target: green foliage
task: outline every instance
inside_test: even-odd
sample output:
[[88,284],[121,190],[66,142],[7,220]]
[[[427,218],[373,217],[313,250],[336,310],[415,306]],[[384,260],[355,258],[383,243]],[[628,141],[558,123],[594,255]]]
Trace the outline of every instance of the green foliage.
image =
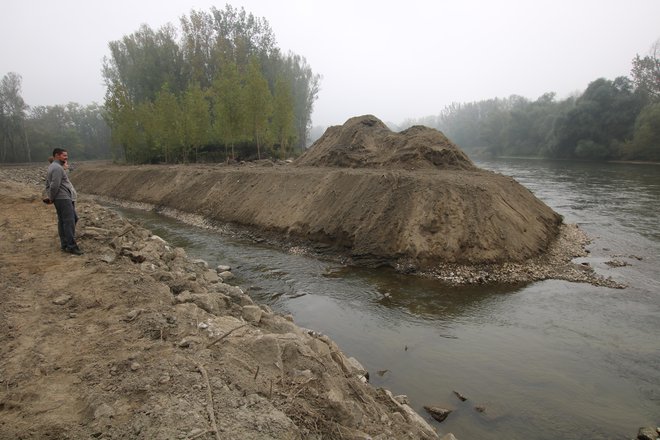
[[279,147],[281,159],[285,159],[287,154],[288,147],[292,144],[295,139],[295,119],[292,106],[293,98],[289,83],[283,78],[279,78],[276,83],[274,98],[274,112],[272,120],[272,128],[275,142]]
[[72,102],[66,105],[28,107],[21,97],[21,76],[14,73],[9,73],[3,77],[0,83],[0,162],[14,162],[45,161],[55,147],[65,147],[76,159],[93,159],[110,157],[110,129],[105,120],[106,110],[95,103],[84,107]]
[[[260,156],[275,142],[287,148],[297,141],[303,146],[311,127],[310,120],[314,102],[317,98],[320,77],[314,74],[304,58],[293,54],[282,56],[275,44],[275,39],[266,20],[227,5],[222,9],[211,8],[210,12],[192,11],[189,16],[181,18],[180,40],[175,41],[176,30],[171,24],[155,31],[144,25],[136,32],[110,44],[110,56],[104,60],[104,75],[107,86],[106,104],[115,142],[128,161],[160,161],[171,162],[193,160],[213,156],[217,159],[219,149],[224,148],[226,159],[237,157],[235,147],[240,146],[240,157]],[[273,105],[279,92],[279,106]],[[147,115],[150,108],[154,115]]]
[[305,58],[294,54],[289,54],[283,61],[280,76],[287,78],[290,84],[291,99],[294,107],[293,112],[295,132],[296,133],[294,142],[298,142],[301,152],[305,145],[305,142],[311,128],[311,114],[313,109],[313,105],[318,96],[320,88],[320,75],[313,73]]
[[457,144],[469,151],[497,156],[505,155],[530,157],[539,156],[568,159],[603,160],[623,158],[635,159],[643,156],[640,149],[650,149],[648,142],[628,143],[638,131],[635,121],[647,102],[647,96],[627,78],[621,76],[613,81],[601,78],[590,83],[585,92],[576,98],[571,97],[557,102],[553,93],[544,94],[534,102],[518,96],[463,104],[453,104],[445,108],[441,114],[434,118],[426,118],[422,122],[440,129]]
[[235,160],[235,153],[234,148],[235,144],[242,141],[246,131],[247,121],[245,98],[245,88],[242,83],[236,64],[232,63],[227,63],[212,85],[211,94],[213,101],[214,117],[214,132],[219,142],[224,145],[231,147],[231,158]]
[[638,89],[647,95],[651,101],[658,102],[660,99],[660,39],[655,42],[648,56],[642,57],[638,55],[633,59],[631,73],[632,79]]
[[165,83],[157,94],[153,107],[154,115],[153,123],[150,134],[160,152],[160,158],[166,162],[176,162],[178,158],[182,157],[183,135],[182,112],[177,97],[171,92],[167,83]]
[[0,82],[0,162],[10,162],[31,161],[31,154],[25,128],[25,123],[27,106],[24,101],[21,95],[21,85],[22,79],[20,75],[10,72],[4,76]]
[[655,103],[647,106],[641,111],[635,123],[634,133],[632,141],[625,146],[625,158],[654,161],[660,161],[660,103]]
[[167,82],[174,93],[179,94],[185,89],[187,82],[182,73],[184,61],[180,50],[175,40],[176,30],[170,25],[165,26],[157,31],[152,30],[148,25],[143,24],[138,31],[118,41],[109,42],[110,58],[104,58],[103,74],[109,90],[115,86],[122,85],[124,92],[132,102],[139,103],[148,100],[153,101],[163,85]]
[[199,148],[209,142],[209,132],[211,123],[209,109],[209,102],[206,100],[204,92],[198,82],[193,82],[186,91],[182,105],[182,116],[183,144],[184,149],[183,154],[183,161],[190,160],[193,156],[197,162]]
[[108,123],[112,128],[112,139],[114,143],[118,148],[115,152],[115,157],[122,157],[126,160],[132,162],[140,162],[139,157],[139,152],[141,148],[138,117],[138,113],[131,102],[127,89],[119,83],[115,83],[107,90],[105,102],[106,116]]
[[263,75],[258,60],[254,57],[249,65],[247,79],[245,101],[246,114],[248,115],[247,125],[248,131],[256,143],[257,149],[257,158],[261,159],[261,147],[267,138],[269,118],[273,111],[273,99],[267,81]]
[[611,157],[611,153],[607,147],[601,144],[599,144],[591,140],[581,139],[577,144],[575,151],[575,156],[579,158],[593,159],[598,160],[607,159]]
[[70,103],[65,106],[60,105],[52,106],[41,106],[32,108],[26,122],[26,132],[30,143],[33,160],[42,161],[51,155],[53,148],[58,147],[63,147],[67,149],[72,157],[79,159],[94,159],[109,158],[111,154],[111,136],[109,127],[104,119],[105,110],[97,104],[93,104],[83,107],[75,103]]
[[[635,119],[644,104],[643,96],[633,90],[632,83],[626,77],[620,77],[612,81],[601,78],[590,83],[586,90],[576,101],[574,107],[559,115],[554,126],[551,141],[548,146],[548,150],[553,157],[564,158],[578,157],[599,160],[617,158],[621,155],[616,146],[631,138]],[[582,141],[582,149],[577,150]],[[600,146],[595,149],[594,145]]]

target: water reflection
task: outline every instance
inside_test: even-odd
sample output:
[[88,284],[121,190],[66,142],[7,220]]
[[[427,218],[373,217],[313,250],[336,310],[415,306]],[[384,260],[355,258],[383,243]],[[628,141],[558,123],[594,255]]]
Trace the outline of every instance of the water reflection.
[[381,307],[410,314],[408,319],[417,320],[461,321],[463,316],[479,316],[485,314],[491,302],[501,300],[500,296],[517,292],[524,285],[474,286],[450,286],[432,279],[416,278],[399,273],[393,270],[384,268],[377,271],[357,268],[339,268],[330,273],[324,275],[328,278],[339,278],[342,282],[353,280],[355,284],[361,284],[363,290],[370,293],[369,297]]

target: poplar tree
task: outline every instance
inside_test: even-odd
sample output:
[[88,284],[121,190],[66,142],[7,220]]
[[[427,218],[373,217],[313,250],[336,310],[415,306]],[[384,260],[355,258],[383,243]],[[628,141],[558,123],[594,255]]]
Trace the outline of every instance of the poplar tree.
[[183,141],[184,149],[182,158],[185,161],[189,159],[191,152],[194,152],[195,161],[197,161],[199,148],[207,143],[209,139],[210,121],[209,106],[199,82],[192,82],[186,91],[182,104],[182,117]]
[[231,158],[235,159],[234,145],[244,139],[246,128],[246,121],[244,88],[242,84],[236,64],[232,62],[225,65],[220,74],[213,82],[211,93],[213,100],[214,119],[213,124],[215,134],[221,143],[231,148]]
[[25,128],[26,112],[28,108],[21,95],[21,84],[22,80],[21,76],[12,71],[4,76],[0,82],[0,162],[30,161],[31,157],[30,150]]
[[295,131],[293,107],[293,101],[290,84],[284,77],[279,77],[275,86],[273,115],[272,120],[272,128],[276,142],[280,145],[281,158],[285,159],[288,146],[295,140]]
[[262,73],[258,60],[254,57],[249,65],[248,70],[246,86],[245,103],[247,118],[248,129],[257,147],[257,158],[261,160],[261,147],[266,137],[268,127],[269,119],[272,113],[273,104],[272,101],[272,96],[268,87],[268,83]]
[[652,46],[648,55],[644,57],[636,55],[632,62],[631,74],[633,81],[638,89],[642,90],[649,97],[651,101],[656,102],[660,101],[660,38]]
[[165,162],[173,162],[180,152],[182,144],[182,137],[181,110],[176,96],[170,90],[169,86],[166,82],[157,94],[154,104],[154,109],[156,117],[154,126],[155,128],[154,138],[163,155]]
[[137,140],[137,126],[136,128],[137,115],[131,101],[128,90],[120,83],[114,83],[107,89],[105,101],[106,117],[109,124],[112,128],[112,139],[115,145],[119,146],[119,153],[123,155],[126,160],[131,162],[136,161],[137,153],[136,149],[140,146]]

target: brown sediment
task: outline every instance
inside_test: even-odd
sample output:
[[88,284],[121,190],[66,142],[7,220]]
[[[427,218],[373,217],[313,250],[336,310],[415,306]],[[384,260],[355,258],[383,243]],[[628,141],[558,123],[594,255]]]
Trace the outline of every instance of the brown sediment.
[[54,207],[40,202],[41,184],[12,183],[23,172],[15,167],[6,173],[0,168],[0,201],[2,205],[0,254],[0,439],[77,438],[143,438],[147,439],[204,438],[298,439],[305,438],[438,438],[434,430],[407,405],[397,402],[389,392],[364,383],[364,371],[346,357],[330,338],[302,328],[263,305],[257,305],[237,287],[225,283],[218,272],[202,261],[189,259],[183,249],[172,247],[151,233],[82,196],[77,203],[80,219],[77,229],[78,241],[85,254],[77,257],[60,251]]

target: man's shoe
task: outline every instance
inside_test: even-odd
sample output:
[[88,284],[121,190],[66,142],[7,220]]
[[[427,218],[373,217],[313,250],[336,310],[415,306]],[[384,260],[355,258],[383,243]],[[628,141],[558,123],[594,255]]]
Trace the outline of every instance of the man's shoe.
[[83,255],[83,251],[78,247],[73,247],[75,248],[68,248],[67,247],[66,252],[76,255]]

